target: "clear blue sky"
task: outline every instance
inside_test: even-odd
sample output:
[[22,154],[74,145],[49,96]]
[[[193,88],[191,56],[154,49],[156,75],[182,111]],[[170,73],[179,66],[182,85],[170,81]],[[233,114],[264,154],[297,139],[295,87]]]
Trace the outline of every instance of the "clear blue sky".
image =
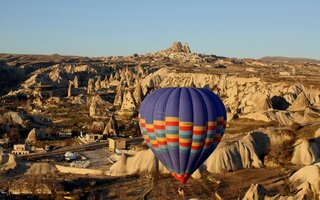
[[58,54],[96,56],[119,55],[129,55],[136,53],[154,52],[168,47],[173,42],[179,40],[183,42],[188,42],[192,51],[200,53],[214,54],[231,57],[246,57],[257,58],[268,55],[276,55],[296,57],[306,57],[320,59],[320,0],[271,0],[267,1],[249,0],[157,0],[61,0],[0,0],[0,53]]

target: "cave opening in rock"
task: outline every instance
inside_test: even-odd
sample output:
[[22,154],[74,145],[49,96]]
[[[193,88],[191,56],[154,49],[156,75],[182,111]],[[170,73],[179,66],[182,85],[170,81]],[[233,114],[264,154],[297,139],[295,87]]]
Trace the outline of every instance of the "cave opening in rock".
[[271,99],[271,101],[273,109],[280,110],[287,110],[288,108],[291,104],[284,99],[283,97],[279,96],[273,96]]

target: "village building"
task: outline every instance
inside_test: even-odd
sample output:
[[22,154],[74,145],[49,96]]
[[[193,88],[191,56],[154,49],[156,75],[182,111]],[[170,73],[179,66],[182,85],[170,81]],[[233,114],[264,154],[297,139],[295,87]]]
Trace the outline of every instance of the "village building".
[[117,149],[125,149],[126,147],[126,140],[122,138],[116,137],[112,137],[114,138],[108,138],[109,144],[109,150],[114,152]]
[[12,154],[18,155],[22,155],[29,154],[31,149],[30,148],[27,144],[15,144],[13,147]]
[[96,142],[102,139],[103,137],[103,135],[90,133],[91,134],[86,134],[84,140],[85,138],[85,141],[90,143],[91,142]]

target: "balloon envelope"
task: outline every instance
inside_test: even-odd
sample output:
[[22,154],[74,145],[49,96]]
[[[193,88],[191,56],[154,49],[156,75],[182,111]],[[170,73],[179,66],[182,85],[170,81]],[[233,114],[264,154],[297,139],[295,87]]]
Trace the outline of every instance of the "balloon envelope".
[[162,88],[151,93],[144,99],[141,105],[139,115],[139,122],[140,128],[146,142],[155,155],[172,174],[175,178],[185,184],[191,174],[198,168],[199,168],[215,149],[220,141],[226,125],[226,110],[220,98],[208,89],[200,88]]

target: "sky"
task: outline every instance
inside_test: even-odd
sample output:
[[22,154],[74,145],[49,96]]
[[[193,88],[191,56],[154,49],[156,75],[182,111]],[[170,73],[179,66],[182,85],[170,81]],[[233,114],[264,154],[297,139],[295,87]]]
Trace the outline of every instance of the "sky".
[[135,0],[30,0],[0,0],[0,53],[39,54],[51,54],[93,56],[128,55],[159,51],[167,48],[175,41],[187,42],[193,52],[240,58],[259,58],[265,56],[278,56],[301,57],[320,59],[320,0],[271,0],[267,1],[247,0],[238,1],[234,0]]

